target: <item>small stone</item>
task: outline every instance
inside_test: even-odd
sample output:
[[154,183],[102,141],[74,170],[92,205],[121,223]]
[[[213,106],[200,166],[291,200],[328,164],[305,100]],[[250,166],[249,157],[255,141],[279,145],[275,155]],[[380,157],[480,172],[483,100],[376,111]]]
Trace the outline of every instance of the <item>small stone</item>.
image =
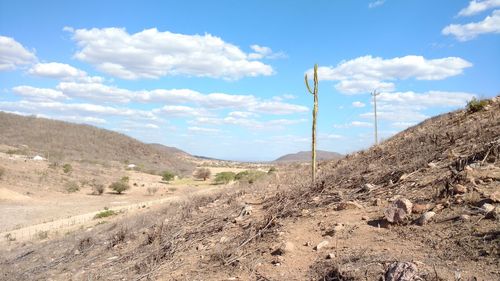
[[382,199],[378,198],[374,200],[373,205],[376,206],[382,206],[384,202],[383,201]]
[[459,216],[459,220],[464,221],[468,221],[470,220],[470,216],[466,214],[463,214]]
[[467,187],[464,186],[460,184],[456,184],[453,189],[453,192],[456,194],[462,194],[467,193],[468,190]]
[[369,219],[369,217],[367,216],[362,216],[361,219],[365,221],[368,221]]
[[228,241],[229,240],[226,236],[222,236],[220,239],[220,243],[224,243]]
[[495,206],[491,204],[485,203],[481,206],[481,210],[486,214],[492,212],[495,208]]
[[413,281],[420,280],[418,274],[417,267],[414,263],[406,262],[393,262],[388,268],[385,274],[385,281]]
[[303,245],[303,246],[310,247],[312,245],[311,242],[307,241],[309,242],[305,242]]
[[432,209],[435,213],[436,212],[440,211],[444,209],[444,205],[442,204],[438,204]]
[[489,197],[493,202],[500,203],[500,191],[497,191],[491,194],[490,195]]
[[415,203],[412,208],[412,212],[417,214],[421,214],[429,210],[430,209],[430,205],[428,204],[423,204]]
[[435,168],[438,166],[436,165],[438,164],[434,163],[431,162],[426,165],[429,165],[427,166],[431,168]]
[[325,240],[321,242],[314,247],[314,250],[318,251],[322,249],[320,248],[323,248],[329,244],[329,242]]
[[407,215],[409,215],[412,211],[413,204],[407,199],[403,198],[399,198],[394,201],[384,212],[385,217],[388,222],[392,223],[396,223],[403,222]]
[[331,253],[329,253],[326,257],[326,259],[334,259],[335,258],[335,254]]
[[80,253],[80,252],[77,248],[74,252],[74,255],[79,255]]
[[431,211],[425,213],[418,219],[417,224],[422,226],[426,224],[434,217],[436,213]]
[[338,205],[337,209],[338,211],[343,210],[361,209],[365,208],[360,204],[354,201],[345,201],[347,202],[342,202]]

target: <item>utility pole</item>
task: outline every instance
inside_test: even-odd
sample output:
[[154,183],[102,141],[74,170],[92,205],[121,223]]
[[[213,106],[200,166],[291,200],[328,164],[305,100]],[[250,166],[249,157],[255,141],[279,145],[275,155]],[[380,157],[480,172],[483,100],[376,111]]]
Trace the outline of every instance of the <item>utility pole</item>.
[[378,94],[376,90],[375,90],[370,94],[373,96],[374,110],[374,127],[375,141],[375,145],[378,145],[378,135],[377,118],[377,109],[376,96],[380,95],[380,91]]

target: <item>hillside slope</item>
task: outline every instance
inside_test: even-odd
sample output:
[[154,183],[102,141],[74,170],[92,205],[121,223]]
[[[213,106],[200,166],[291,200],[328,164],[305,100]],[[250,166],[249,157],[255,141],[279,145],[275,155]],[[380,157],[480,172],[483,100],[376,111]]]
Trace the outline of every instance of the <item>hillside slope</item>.
[[[100,225],[63,239],[24,246],[10,246],[0,257],[0,268],[4,279],[107,280],[384,280],[500,280],[500,98],[496,97],[484,110],[476,112],[461,110],[432,118],[402,132],[377,146],[322,165],[316,183],[312,185],[305,166],[295,170],[280,170],[274,180],[231,188],[216,195],[190,199],[185,202],[145,216],[125,219],[106,225]],[[389,223],[386,218],[387,211],[399,197],[414,203],[400,223]],[[425,223],[419,224],[422,213],[432,211],[435,217]],[[398,277],[393,269],[400,269],[407,278]]]
[[167,169],[177,172],[190,172],[194,166],[183,158],[188,154],[178,149],[154,144],[145,144],[137,140],[122,134],[88,125],[75,124],[66,122],[41,118],[23,116],[0,112],[0,144],[21,148],[30,156],[38,154],[49,157],[51,161],[86,161],[104,163],[111,161],[118,161],[124,163],[133,163],[145,169],[158,171]]
[[[302,151],[295,153],[291,154],[287,154],[278,158],[272,162],[282,163],[285,162],[303,162],[310,161],[311,159],[311,151]],[[321,150],[317,150],[317,160],[319,161],[330,160],[334,160],[339,159],[343,157],[343,155],[335,152],[325,151]]]

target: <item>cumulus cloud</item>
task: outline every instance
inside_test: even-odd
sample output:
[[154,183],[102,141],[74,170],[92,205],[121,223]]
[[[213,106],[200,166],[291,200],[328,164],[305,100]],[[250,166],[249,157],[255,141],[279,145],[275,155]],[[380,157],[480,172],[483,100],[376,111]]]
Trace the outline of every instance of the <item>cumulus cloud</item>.
[[[421,56],[408,55],[403,57],[398,57],[390,59],[384,59],[380,57],[365,56],[342,62],[334,67],[318,67],[318,78],[322,80],[339,81],[336,87],[341,93],[350,94],[366,93],[376,89],[386,91],[391,91],[395,89],[394,83],[385,81],[401,80],[413,78],[417,80],[440,80],[461,74],[465,68],[472,66],[470,62],[458,57],[449,57],[437,59],[427,59]],[[312,74],[312,68],[307,72]]]
[[168,105],[158,109],[155,109],[152,111],[156,114],[161,114],[162,116],[173,117],[197,117],[201,116],[208,115],[208,114],[205,110],[197,108],[194,108],[186,106],[180,106]]
[[366,104],[362,102],[358,101],[356,101],[352,103],[352,106],[357,108],[361,108],[366,106]]
[[500,0],[485,0],[481,1],[473,0],[474,1],[470,1],[468,6],[467,7],[462,9],[458,14],[458,16],[470,16],[478,14],[484,11],[498,7],[500,7]]
[[112,86],[108,86],[100,83],[89,83],[67,82],[60,82],[56,88],[68,96],[82,98],[94,101],[105,102],[115,102],[124,103],[129,102],[133,98],[134,94],[133,92],[128,90]]
[[21,44],[12,38],[4,36],[0,36],[0,71],[13,70],[20,66],[30,64],[36,61],[36,57],[34,53],[28,50]]
[[483,20],[479,22],[475,22],[464,24],[452,24],[445,27],[442,31],[442,35],[450,35],[455,36],[457,40],[462,41],[467,41],[475,38],[480,35],[485,34],[491,33],[496,34],[500,33],[500,10],[495,10],[492,14],[488,16]]
[[368,5],[369,8],[375,8],[384,4],[385,2],[385,0],[376,0],[378,1],[370,2]]
[[[72,33],[72,37],[77,43],[79,50],[75,53],[75,58],[95,65],[99,70],[119,78],[126,79],[155,78],[170,75],[180,75],[232,79],[238,79],[243,77],[268,76],[274,73],[273,68],[246,53],[236,46],[210,34],[200,35],[187,35],[166,31],[162,32],[154,28],[141,31],[131,35],[123,28],[102,28],[82,29],[64,28]],[[263,57],[269,55],[270,49],[254,45],[254,50],[258,50],[257,54]]]
[[190,121],[189,123],[197,125],[231,125],[244,127],[255,130],[273,130],[282,129],[288,126],[298,124],[307,121],[307,119],[277,119],[262,121],[252,117],[248,116],[244,116],[230,113],[229,115],[223,118],[215,117],[200,117]]
[[33,66],[28,72],[33,75],[37,76],[44,77],[59,79],[64,79],[70,77],[76,78],[81,77],[85,77],[87,74],[83,71],[66,64],[54,62],[49,63],[38,63]]
[[39,100],[44,101],[48,100],[67,99],[68,97],[61,92],[53,89],[47,88],[38,88],[30,86],[22,85],[24,86],[17,86],[11,89],[14,93],[23,97],[30,100]]
[[[431,108],[444,108],[448,109],[461,107],[466,105],[467,102],[477,95],[470,93],[460,92],[431,91],[423,93],[409,92],[382,93],[377,96],[377,105],[378,109],[377,113],[377,117],[382,120],[386,120],[394,122],[393,126],[398,127],[402,127],[402,124],[414,124],[423,120],[429,117],[424,111]],[[362,113],[360,117],[373,118],[373,112]]]

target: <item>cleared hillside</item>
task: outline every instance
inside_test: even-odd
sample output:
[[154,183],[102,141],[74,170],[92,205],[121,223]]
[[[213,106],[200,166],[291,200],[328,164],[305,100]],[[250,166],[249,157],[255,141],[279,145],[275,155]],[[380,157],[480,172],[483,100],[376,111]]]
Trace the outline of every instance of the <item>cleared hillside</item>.
[[[125,219],[93,228],[62,239],[24,246],[10,246],[0,257],[0,271],[7,280],[45,279],[64,280],[242,280],[412,280],[500,280],[500,98],[496,97],[485,108],[475,112],[461,110],[432,118],[402,132],[379,145],[322,165],[315,184],[311,184],[307,167],[301,167],[297,170],[280,170],[274,180],[236,187],[216,195],[194,198],[147,215]],[[402,197],[414,204],[399,223],[390,223],[386,218],[387,210]],[[420,223],[422,214],[432,212],[434,216],[424,223]],[[397,267],[401,274],[394,274]]]
[[[300,151],[300,152],[292,154],[287,154],[278,158],[272,162],[282,163],[291,162],[306,162],[311,160],[311,151]],[[335,152],[325,151],[321,150],[317,150],[317,161],[334,160],[339,159],[343,157],[343,155]]]
[[122,134],[88,125],[75,124],[66,122],[42,118],[22,116],[8,113],[0,112],[0,144],[19,148],[21,152],[33,156],[38,154],[49,157],[51,161],[86,161],[98,163],[106,163],[110,161],[116,161],[124,163],[132,163],[143,169],[155,171],[170,170],[180,173],[188,173],[193,169],[193,165],[185,159],[186,153],[178,149],[156,144],[146,144]]

